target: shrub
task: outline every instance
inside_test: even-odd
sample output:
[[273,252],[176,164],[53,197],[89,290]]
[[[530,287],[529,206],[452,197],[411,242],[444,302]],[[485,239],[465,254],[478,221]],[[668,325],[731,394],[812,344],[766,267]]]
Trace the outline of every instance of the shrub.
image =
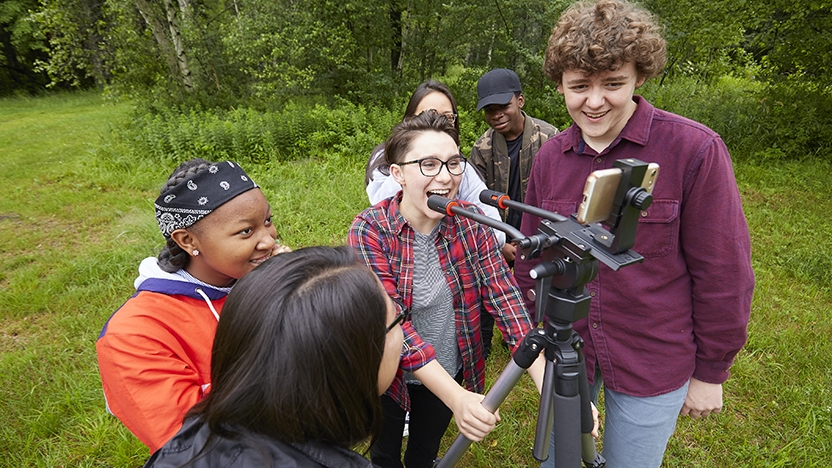
[[399,117],[388,111],[343,102],[331,109],[318,104],[310,108],[302,104],[289,103],[280,111],[262,112],[251,109],[192,111],[185,113],[164,112],[137,116],[129,127],[119,133],[120,137],[129,142],[135,156],[161,162],[167,166],[196,157],[212,160],[230,159],[243,163],[266,163],[277,160],[288,161],[321,156],[335,152],[367,158],[372,147],[382,141]]

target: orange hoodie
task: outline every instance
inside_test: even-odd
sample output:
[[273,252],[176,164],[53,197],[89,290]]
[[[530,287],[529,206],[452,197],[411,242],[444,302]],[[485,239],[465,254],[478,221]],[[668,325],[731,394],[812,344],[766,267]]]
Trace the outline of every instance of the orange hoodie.
[[227,297],[226,292],[187,282],[168,279],[150,278],[140,284],[136,293],[110,317],[96,343],[99,367],[108,410],[122,421],[128,429],[154,452],[175,435],[181,427],[185,413],[206,394],[210,383],[210,368],[211,352],[219,313]]

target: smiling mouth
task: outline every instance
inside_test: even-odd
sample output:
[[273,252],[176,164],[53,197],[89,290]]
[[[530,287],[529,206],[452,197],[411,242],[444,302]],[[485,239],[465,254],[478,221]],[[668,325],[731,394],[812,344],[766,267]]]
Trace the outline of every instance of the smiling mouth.
[[270,253],[262,257],[256,259],[250,260],[250,262],[256,264],[254,265],[259,265],[266,261],[267,260],[272,256],[270,251]]
[[609,111],[605,111],[605,112],[598,113],[594,113],[584,112],[584,114],[588,117],[592,119],[598,119],[606,115]]
[[435,195],[447,198],[451,190],[447,189],[443,189],[445,190],[433,190],[426,192],[427,196],[430,197],[431,195]]

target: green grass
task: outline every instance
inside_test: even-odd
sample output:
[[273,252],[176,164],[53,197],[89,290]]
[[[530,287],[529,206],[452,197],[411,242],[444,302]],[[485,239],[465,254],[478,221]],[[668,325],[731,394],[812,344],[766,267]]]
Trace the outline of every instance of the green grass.
[[[93,345],[106,318],[132,293],[132,281],[139,261],[162,246],[151,214],[156,192],[173,167],[155,158],[136,158],[122,132],[111,131],[130,119],[130,106],[106,104],[94,94],[80,93],[33,99],[0,99],[0,181],[5,190],[0,198],[0,467],[138,467],[144,462],[148,450],[105,411]],[[832,248],[827,240],[832,236],[832,168],[827,161],[790,161],[761,166],[748,157],[735,165],[752,235],[754,265],[757,281],[748,343],[738,357],[725,388],[726,409],[721,415],[698,421],[681,418],[666,455],[666,467],[832,466],[832,317]],[[325,151],[300,160],[245,166],[271,200],[280,237],[292,247],[342,243],[352,217],[367,205],[361,180],[370,144],[364,152]],[[534,466],[531,451],[538,398],[526,376],[501,408],[502,422],[484,442],[472,445],[459,466]],[[506,364],[509,354],[498,345],[487,367],[490,383]],[[445,451],[456,434],[453,423],[442,446]]]

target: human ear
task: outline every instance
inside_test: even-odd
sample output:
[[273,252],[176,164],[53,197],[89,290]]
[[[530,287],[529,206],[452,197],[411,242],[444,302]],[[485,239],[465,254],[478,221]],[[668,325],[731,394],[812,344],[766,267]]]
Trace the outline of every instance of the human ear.
[[645,82],[647,78],[642,76],[639,76],[636,83],[635,88],[638,88],[642,86]]
[[557,92],[562,95],[564,94],[562,80],[557,84],[556,88]]
[[190,255],[192,255],[193,251],[197,249],[197,241],[193,234],[185,229],[176,229],[171,233],[171,237],[176,243],[179,247]]
[[521,93],[518,97],[518,107],[521,108],[524,106],[524,95]]
[[389,168],[390,175],[400,186],[405,186],[405,182],[403,174],[402,167],[396,164],[391,164]]

